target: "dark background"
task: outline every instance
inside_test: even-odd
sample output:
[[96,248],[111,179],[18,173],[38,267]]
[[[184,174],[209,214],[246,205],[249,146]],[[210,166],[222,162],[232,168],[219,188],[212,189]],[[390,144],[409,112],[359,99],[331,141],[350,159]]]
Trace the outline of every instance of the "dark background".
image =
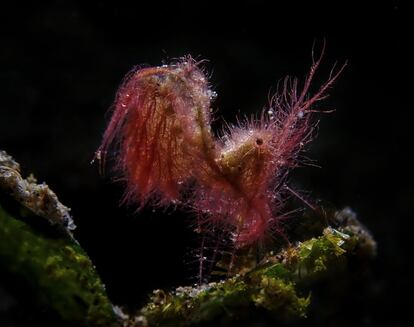
[[374,264],[375,296],[353,316],[354,325],[406,325],[410,302],[401,298],[412,284],[406,267],[411,259],[412,185],[409,181],[412,147],[410,139],[411,109],[406,99],[411,95],[404,80],[410,63],[404,47],[413,40],[408,38],[406,8],[398,1],[371,2],[337,1],[311,3],[267,1],[257,0],[219,3],[187,1],[132,3],[98,1],[44,1],[1,4],[0,73],[0,148],[9,152],[20,162],[25,173],[34,172],[40,182],[46,181],[65,204],[71,207],[77,228],[74,234],[90,255],[107,286],[110,297],[117,304],[139,307],[153,288],[166,288],[194,281],[194,251],[197,242],[190,227],[191,216],[178,212],[147,209],[137,215],[132,208],[118,206],[123,187],[99,175],[97,165],[90,165],[109,117],[106,113],[123,76],[136,64],[157,65],[187,54],[209,61],[204,64],[211,73],[211,83],[219,95],[212,107],[218,109],[216,129],[223,120],[234,122],[236,114],[247,114],[261,110],[280,79],[287,75],[304,77],[311,63],[312,42],[327,39],[326,55],[314,85],[317,86],[325,80],[333,63],[348,60],[348,66],[330,93],[331,97],[323,105],[336,109],[336,113],[320,116],[319,132],[308,153],[322,168],[304,167],[292,174],[292,183],[295,187],[309,191],[312,197],[326,199],[338,206],[350,205],[372,232],[378,242],[378,257]]

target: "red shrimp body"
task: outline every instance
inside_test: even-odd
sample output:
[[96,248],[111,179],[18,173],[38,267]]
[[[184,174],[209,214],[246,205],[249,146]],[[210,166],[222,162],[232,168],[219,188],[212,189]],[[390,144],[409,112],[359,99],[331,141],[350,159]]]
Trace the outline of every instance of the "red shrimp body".
[[[235,127],[229,127],[222,137],[215,137],[211,131],[211,112],[210,103],[214,93],[210,89],[205,75],[193,59],[186,57],[177,63],[166,66],[140,69],[128,75],[118,91],[111,120],[104,134],[100,151],[107,156],[111,145],[116,145],[115,167],[126,182],[125,198],[127,202],[138,203],[141,207],[150,200],[156,200],[159,204],[180,203],[196,211],[203,226],[218,226],[229,233],[235,247],[240,247],[264,240],[268,234],[277,229],[283,207],[282,196],[274,190],[280,190],[287,172],[301,163],[297,156],[311,139],[314,125],[311,120],[314,104],[326,96],[326,91],[338,76],[344,67],[330,77],[315,94],[309,96],[309,87],[322,57],[312,64],[310,71],[300,91],[297,80],[286,79],[281,92],[274,96],[268,110],[262,112],[259,119],[246,120]],[[182,192],[185,187],[185,197]]]

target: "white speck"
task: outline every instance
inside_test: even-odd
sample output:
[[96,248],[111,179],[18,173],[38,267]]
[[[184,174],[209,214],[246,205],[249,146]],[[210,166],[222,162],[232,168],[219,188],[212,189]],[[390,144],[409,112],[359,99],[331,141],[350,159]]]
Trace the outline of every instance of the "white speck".
[[217,96],[217,93],[214,91],[208,90],[207,93],[210,99],[210,100],[214,100]]
[[67,228],[72,231],[73,230],[75,230],[77,226],[75,225],[72,219],[71,217],[67,224]]
[[117,306],[113,306],[113,311],[116,315],[122,319],[126,320],[127,318],[128,320],[129,316],[123,312],[121,308]]

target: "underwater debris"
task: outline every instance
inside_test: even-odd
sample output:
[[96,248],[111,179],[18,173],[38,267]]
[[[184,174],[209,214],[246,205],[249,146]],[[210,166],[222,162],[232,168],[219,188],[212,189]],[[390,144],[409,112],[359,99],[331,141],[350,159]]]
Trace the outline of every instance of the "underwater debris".
[[4,151],[0,151],[0,189],[10,194],[20,203],[32,211],[37,215],[47,219],[53,224],[57,224],[63,227],[69,232],[77,228],[70,214],[70,209],[62,204],[58,199],[55,193],[50,189],[46,183],[38,184],[36,178],[32,175],[25,179],[21,177],[20,169],[20,165],[9,155]]
[[345,208],[337,212],[335,216],[335,220],[343,227],[344,232],[349,233],[347,234],[357,235],[359,239],[359,243],[358,250],[359,251],[367,255],[374,256],[377,254],[377,244],[369,230],[358,220],[357,215],[350,207],[345,207]]

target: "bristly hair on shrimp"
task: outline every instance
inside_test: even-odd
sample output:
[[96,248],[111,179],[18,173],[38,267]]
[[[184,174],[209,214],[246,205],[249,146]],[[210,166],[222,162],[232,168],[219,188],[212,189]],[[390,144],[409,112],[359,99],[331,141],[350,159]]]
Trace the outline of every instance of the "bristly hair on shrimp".
[[304,145],[311,141],[315,124],[311,116],[318,111],[315,106],[319,101],[327,97],[327,91],[342,72],[346,64],[336,70],[332,70],[327,80],[314,94],[310,94],[311,83],[321,62],[324,50],[322,49],[320,56],[312,61],[311,68],[301,88],[297,79],[286,78],[281,89],[271,100],[270,109],[263,110],[258,118],[245,119],[235,127],[227,127],[223,137],[216,137],[211,130],[212,111],[211,103],[215,96],[200,63],[188,56],[170,64],[157,67],[138,69],[127,75],[117,93],[111,117],[98,152],[103,158],[111,156],[118,176],[126,182],[125,202],[138,204],[140,209],[150,201],[153,205],[179,204],[195,211],[203,231],[211,228],[225,230],[235,249],[261,242],[268,236],[280,231],[280,220],[283,214],[284,196],[279,192],[288,172],[300,164],[299,154],[303,151]]

